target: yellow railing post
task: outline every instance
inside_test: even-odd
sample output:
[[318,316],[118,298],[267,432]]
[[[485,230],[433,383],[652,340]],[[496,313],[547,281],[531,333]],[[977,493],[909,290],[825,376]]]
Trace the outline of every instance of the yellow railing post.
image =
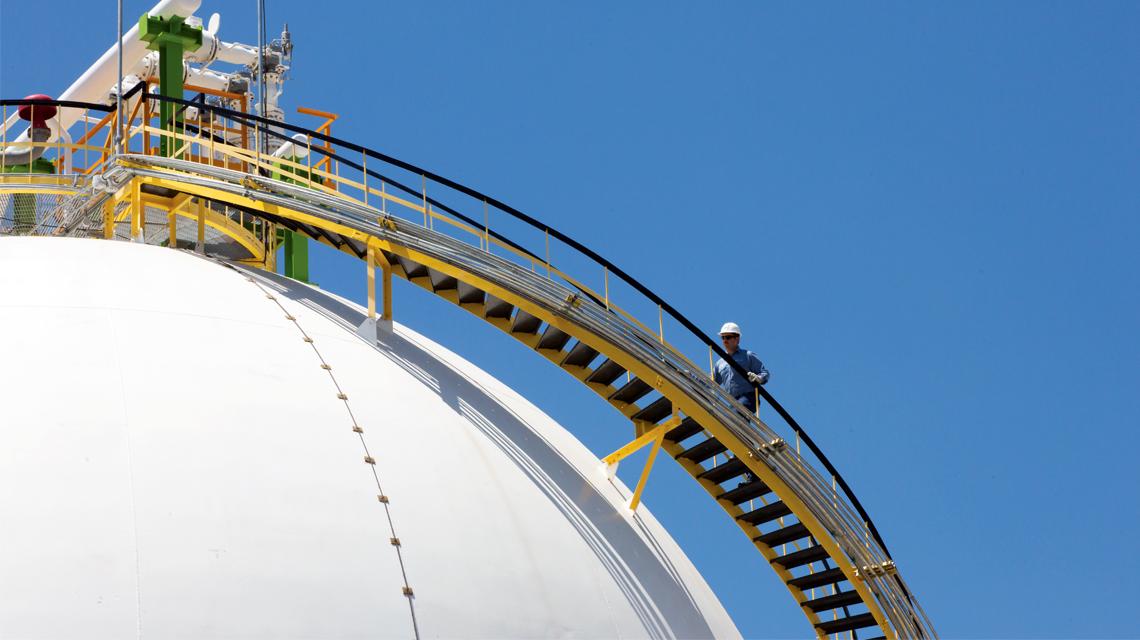
[[311,135],[306,134],[307,146],[307,153],[306,157],[307,163],[307,167],[308,187],[311,189],[313,185],[312,174],[313,174],[312,153]]
[[103,205],[104,209],[104,239],[112,239],[114,236],[114,214],[116,206],[116,201],[112,198],[108,198]]
[[489,219],[488,204],[485,197],[483,200],[484,226],[484,242],[486,243],[485,250],[489,253],[491,252],[490,245],[491,247],[489,232]]
[[136,178],[132,181],[131,188],[130,223],[131,232],[130,236],[132,242],[142,242],[144,238],[143,233],[145,226],[143,207],[141,193],[141,185]]
[[367,260],[366,264],[367,282],[367,318],[371,320],[376,318],[375,274],[375,249],[371,243],[367,248]]
[[608,267],[604,267],[604,281],[605,303],[606,309],[609,310],[610,308],[609,292],[608,277]]
[[362,150],[362,172],[363,176],[362,180],[364,192],[364,205],[368,207],[368,198],[369,194],[368,181],[367,158],[367,153]]
[[177,248],[177,206],[169,207],[168,214],[168,248]]

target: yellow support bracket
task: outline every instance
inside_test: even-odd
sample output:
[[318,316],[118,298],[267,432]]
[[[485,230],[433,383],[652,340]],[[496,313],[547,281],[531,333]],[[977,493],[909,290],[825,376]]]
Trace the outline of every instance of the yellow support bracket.
[[663,436],[668,429],[679,424],[679,421],[670,420],[647,431],[630,442],[602,459],[607,466],[616,464],[656,439],[659,435]]
[[105,239],[113,239],[115,225],[114,214],[116,205],[116,201],[112,198],[108,198],[103,205],[104,213],[103,226]]
[[640,502],[641,495],[647,482],[650,471],[655,461],[656,456],[661,447],[665,432],[661,427],[651,430],[656,434],[644,468],[640,477],[629,505],[631,511],[635,511]]
[[652,443],[648,458],[630,501],[629,508],[634,511],[639,505],[641,496],[646,485],[649,474],[654,463],[657,454],[660,449],[666,433],[681,422],[680,418],[675,414],[671,419],[646,431],[629,443],[602,459],[607,466],[612,468],[623,459],[631,455],[645,446]]

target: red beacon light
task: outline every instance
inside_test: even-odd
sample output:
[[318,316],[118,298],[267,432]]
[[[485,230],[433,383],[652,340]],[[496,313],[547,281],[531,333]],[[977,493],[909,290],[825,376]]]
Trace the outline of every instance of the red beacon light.
[[[56,115],[58,108],[54,105],[30,105],[26,104],[18,106],[18,114],[21,119],[31,121],[31,128],[46,128],[46,121]],[[24,100],[42,100],[49,101],[54,99],[44,94],[34,94],[25,97]]]

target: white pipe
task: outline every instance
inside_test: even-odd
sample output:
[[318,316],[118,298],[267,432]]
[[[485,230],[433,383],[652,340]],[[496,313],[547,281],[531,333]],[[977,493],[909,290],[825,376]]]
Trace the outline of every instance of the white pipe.
[[280,146],[272,155],[281,158],[291,157],[299,159],[306,158],[309,154],[309,147],[311,143],[306,135],[302,133],[298,133],[293,136],[291,140]]
[[188,67],[189,72],[188,76],[187,83],[200,87],[215,90],[222,91],[226,90],[230,82],[230,75],[211,70]]
[[[29,165],[42,156],[46,149],[42,147],[31,147],[26,136],[24,140],[11,143],[6,147],[0,150],[0,164],[6,166]],[[52,136],[50,125],[42,127],[30,127],[31,137],[31,143],[43,144],[51,140]]]
[[[72,172],[73,160],[73,140],[69,132],[64,128],[59,128],[64,144],[62,149],[63,153],[64,164],[62,173],[69,176]],[[57,122],[49,121],[49,124],[53,124],[58,128],[58,115],[52,120]]]
[[[59,100],[106,103],[108,99],[107,88],[117,83],[117,55],[119,42],[112,46],[67,89],[58,96]],[[124,66],[133,66],[149,53],[147,46],[138,36],[138,27],[137,23],[121,37]],[[200,6],[202,0],[161,0],[146,13],[152,16],[168,17],[172,15],[187,17],[193,14]],[[60,110],[59,126],[65,129],[69,128],[82,116],[82,110],[64,108]],[[14,113],[3,125],[1,131],[6,131],[18,118]],[[26,131],[19,139],[27,139]]]
[[203,31],[203,45],[193,52],[187,52],[186,59],[196,63],[209,64],[216,60],[239,65],[247,65],[253,63],[257,60],[257,53],[255,48],[235,42],[233,43],[221,41],[213,34],[207,31]]

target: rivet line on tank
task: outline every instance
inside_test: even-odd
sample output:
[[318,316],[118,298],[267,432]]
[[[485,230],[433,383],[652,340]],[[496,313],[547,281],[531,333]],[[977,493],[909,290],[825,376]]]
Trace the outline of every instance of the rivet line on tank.
[[[378,501],[384,505],[384,511],[389,527],[392,544],[396,552],[403,582],[402,593],[408,598],[409,608],[414,637],[419,640],[420,636],[414,602],[414,593],[409,582],[399,540],[397,536],[388,497],[383,491],[375,460],[371,455],[363,435],[363,429],[358,425],[346,395],[340,386],[334,374],[312,339],[304,330],[293,316],[289,314],[281,302],[252,277],[247,275],[247,280],[264,293],[268,299],[273,301],[302,334],[304,341],[311,344],[314,352],[320,362],[323,369],[329,371],[330,378],[337,390],[339,398],[344,401],[344,405],[353,426],[353,432],[358,433],[365,455],[364,460],[371,468],[374,481],[379,492]],[[218,262],[222,265],[240,273],[244,272],[232,265]]]

